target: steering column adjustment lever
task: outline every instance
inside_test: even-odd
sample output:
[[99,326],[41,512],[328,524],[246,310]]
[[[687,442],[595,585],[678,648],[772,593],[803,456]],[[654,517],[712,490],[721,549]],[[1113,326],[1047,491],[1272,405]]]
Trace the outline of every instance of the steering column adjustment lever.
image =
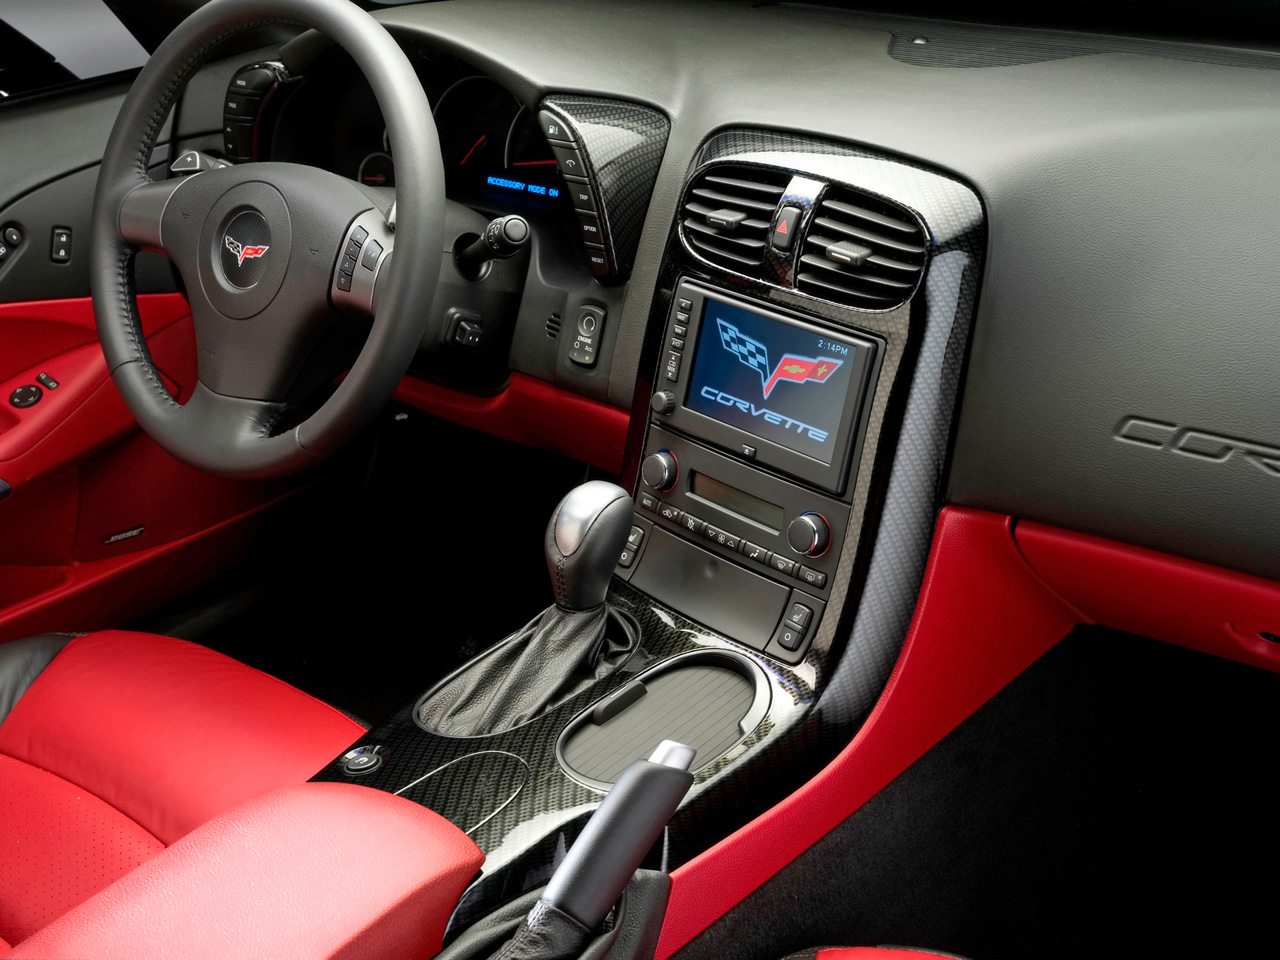
[[596,931],[620,897],[623,890],[661,835],[694,780],[689,771],[696,753],[695,748],[668,740],[661,742],[649,758],[634,761],[620,775],[554,873],[540,902],[571,917],[589,931]]
[[455,260],[460,273],[468,279],[477,280],[483,277],[487,264],[492,260],[508,259],[517,255],[526,247],[530,236],[530,229],[527,221],[519,215],[509,215],[494,219],[486,227],[481,235],[468,243],[461,242],[466,238],[461,238],[455,249]]

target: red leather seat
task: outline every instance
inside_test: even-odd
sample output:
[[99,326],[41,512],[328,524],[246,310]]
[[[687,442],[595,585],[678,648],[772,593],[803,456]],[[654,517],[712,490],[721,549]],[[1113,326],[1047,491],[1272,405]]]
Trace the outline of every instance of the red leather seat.
[[112,631],[69,638],[41,638],[0,645],[0,927],[0,938],[10,944],[19,942],[98,892],[211,818],[274,788],[304,782],[365,732],[361,726],[333,708],[284,683],[208,649],[187,642],[146,634]]

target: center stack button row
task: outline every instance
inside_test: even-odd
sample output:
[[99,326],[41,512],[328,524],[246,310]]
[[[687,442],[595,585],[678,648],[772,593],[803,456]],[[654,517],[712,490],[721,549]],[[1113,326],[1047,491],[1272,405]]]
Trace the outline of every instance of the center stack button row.
[[642,490],[637,497],[641,508],[656,513],[663,519],[678,525],[693,537],[702,539],[739,554],[747,559],[768,567],[778,574],[798,579],[812,587],[820,590],[826,588],[827,576],[825,572],[803,565],[780,553],[774,552],[723,529],[710,524]]

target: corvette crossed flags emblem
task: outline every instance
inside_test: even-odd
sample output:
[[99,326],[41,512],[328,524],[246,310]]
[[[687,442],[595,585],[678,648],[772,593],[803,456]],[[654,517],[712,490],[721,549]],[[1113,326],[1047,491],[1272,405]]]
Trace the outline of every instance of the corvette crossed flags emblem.
[[254,259],[262,257],[269,249],[269,245],[245,245],[233,239],[229,234],[224,237],[225,247],[237,257],[237,266],[242,266],[246,259]]

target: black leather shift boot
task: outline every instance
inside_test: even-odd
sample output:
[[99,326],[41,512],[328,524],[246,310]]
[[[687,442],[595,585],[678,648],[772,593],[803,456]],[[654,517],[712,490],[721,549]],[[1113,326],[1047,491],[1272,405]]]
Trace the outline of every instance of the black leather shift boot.
[[555,605],[448,679],[417,707],[417,722],[427,730],[444,736],[467,737],[499,733],[528,721],[625,664],[638,644],[637,630],[632,620],[603,604],[587,611],[567,611]]

